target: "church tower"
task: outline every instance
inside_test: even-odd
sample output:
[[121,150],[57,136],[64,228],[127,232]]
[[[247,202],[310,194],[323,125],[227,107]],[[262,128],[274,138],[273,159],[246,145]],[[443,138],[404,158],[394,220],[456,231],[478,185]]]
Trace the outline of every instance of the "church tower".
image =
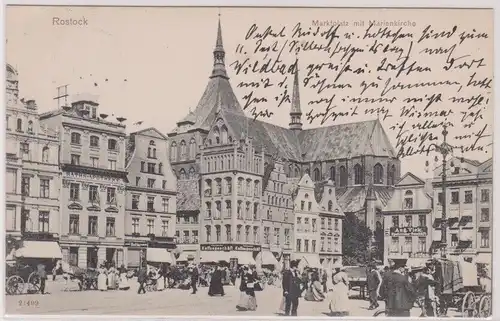
[[297,60],[295,73],[294,78],[292,98],[290,116],[291,121],[289,125],[289,129],[294,131],[298,131],[302,130],[302,123],[301,119],[302,115],[300,104],[299,84],[298,65],[298,60]]
[[210,78],[220,77],[228,79],[225,67],[225,51],[223,46],[222,35],[221,27],[220,16],[219,17],[216,44],[213,52],[214,58],[214,64],[212,74]]

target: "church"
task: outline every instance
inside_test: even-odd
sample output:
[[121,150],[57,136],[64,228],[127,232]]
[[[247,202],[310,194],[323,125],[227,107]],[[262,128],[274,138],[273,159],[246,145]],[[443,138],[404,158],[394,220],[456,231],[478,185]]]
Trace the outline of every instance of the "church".
[[[200,262],[214,262],[221,261],[251,264],[258,260],[264,265],[277,264],[276,260],[289,260],[299,248],[304,249],[293,234],[297,232],[296,212],[300,210],[296,198],[306,175],[311,181],[307,185],[321,215],[327,215],[330,209],[333,220],[336,206],[339,220],[345,214],[355,214],[373,230],[383,227],[382,209],[392,196],[393,186],[400,178],[400,162],[379,120],[374,120],[307,129],[303,129],[300,95],[300,83],[298,71],[294,75],[289,127],[285,128],[246,116],[232,88],[226,68],[221,24],[219,20],[213,58],[213,68],[205,90],[197,106],[186,115],[169,135],[169,155],[172,167],[178,178],[177,221],[184,230],[176,230],[181,241],[179,245],[184,251],[181,260],[193,259]],[[334,195],[335,204],[322,206],[322,195]],[[324,262],[321,250],[327,251],[329,247],[315,246],[315,251]],[[329,193],[325,193],[325,186],[331,186]]]

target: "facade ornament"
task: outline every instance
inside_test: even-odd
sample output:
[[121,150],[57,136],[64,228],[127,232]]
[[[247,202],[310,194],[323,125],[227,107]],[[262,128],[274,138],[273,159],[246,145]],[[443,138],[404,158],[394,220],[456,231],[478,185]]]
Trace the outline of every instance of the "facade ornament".
[[100,184],[100,190],[101,192],[105,192],[107,189],[107,185],[103,184]]
[[88,190],[89,188],[89,184],[87,183],[82,183],[82,190]]
[[70,186],[71,181],[66,179],[64,179],[62,180],[63,188],[69,188]]

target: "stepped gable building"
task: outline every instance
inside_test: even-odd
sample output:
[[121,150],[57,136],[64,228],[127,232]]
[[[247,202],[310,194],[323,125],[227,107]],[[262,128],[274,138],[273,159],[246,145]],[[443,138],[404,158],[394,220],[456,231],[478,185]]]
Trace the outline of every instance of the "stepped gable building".
[[[381,207],[386,204],[392,193],[392,187],[400,176],[400,163],[380,122],[376,120],[309,129],[302,129],[302,116],[299,91],[299,73],[295,72],[289,129],[258,120],[254,121],[245,115],[232,89],[225,66],[225,51],[223,46],[221,26],[219,20],[212,72],[205,90],[196,108],[177,124],[176,129],[168,135],[170,140],[170,160],[179,180],[178,215],[196,215],[199,207],[201,261],[218,260],[208,252],[217,248],[209,244],[227,244],[225,253],[244,262],[251,261],[251,252],[264,252],[267,236],[279,230],[279,240],[286,240],[287,223],[293,223],[293,205],[286,193],[306,172],[315,183],[329,178],[335,186],[338,203],[345,214],[354,213],[367,222],[371,228],[375,228],[375,220],[382,220]],[[267,211],[272,206],[271,224],[262,222],[267,220]],[[279,259],[283,250],[275,251],[269,247],[274,257]],[[234,249],[244,253],[231,254]],[[283,170],[277,177],[277,167]]]
[[[46,258],[46,264],[52,265],[51,258],[61,258],[61,251],[57,242],[60,231],[60,212],[59,205],[61,173],[58,165],[59,132],[49,127],[41,125],[37,106],[34,100],[19,99],[19,89],[18,72],[11,65],[6,64],[6,195],[5,226],[7,238],[7,248],[9,257],[16,256]],[[21,239],[23,247],[15,253],[11,253],[11,249],[15,248]],[[37,253],[41,247],[46,251],[42,254]]]

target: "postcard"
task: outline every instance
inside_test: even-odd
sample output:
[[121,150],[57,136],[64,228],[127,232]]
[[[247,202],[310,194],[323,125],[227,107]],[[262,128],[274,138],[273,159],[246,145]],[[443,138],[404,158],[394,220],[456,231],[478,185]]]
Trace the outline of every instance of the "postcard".
[[256,316],[449,317],[487,318],[492,314],[493,118],[493,9],[395,8],[175,7],[6,6],[6,208],[5,212],[6,268],[5,289],[6,315],[178,316],[183,315],[248,317]]

